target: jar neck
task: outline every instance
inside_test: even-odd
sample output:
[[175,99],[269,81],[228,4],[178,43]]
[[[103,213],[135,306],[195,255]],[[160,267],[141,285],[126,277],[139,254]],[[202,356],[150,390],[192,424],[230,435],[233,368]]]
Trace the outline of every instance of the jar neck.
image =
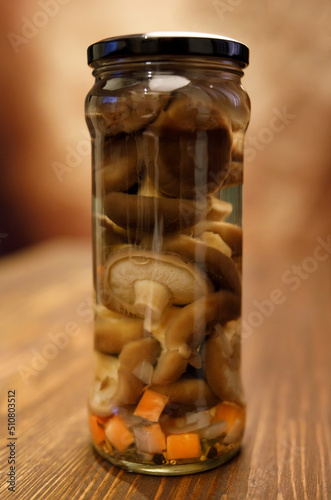
[[108,59],[100,60],[94,64],[93,75],[97,81],[127,75],[146,78],[146,75],[151,76],[155,73],[183,75],[187,77],[196,78],[211,76],[227,79],[235,80],[239,82],[244,73],[242,64],[238,61],[230,59],[223,59],[208,57],[201,58],[201,57],[174,56],[171,58],[164,56],[158,57],[154,56],[147,59],[136,57],[121,59]]

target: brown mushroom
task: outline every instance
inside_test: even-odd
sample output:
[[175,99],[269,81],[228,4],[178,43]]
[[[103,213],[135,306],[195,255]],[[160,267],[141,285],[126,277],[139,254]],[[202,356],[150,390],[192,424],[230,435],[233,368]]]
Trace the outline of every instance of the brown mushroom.
[[216,293],[210,294],[206,297],[202,297],[196,301],[183,308],[180,313],[170,321],[165,333],[165,346],[167,350],[172,351],[176,350],[182,353],[183,357],[187,358],[198,348],[213,325],[220,323],[224,323],[237,318],[240,316],[241,304],[240,297],[236,294],[223,290]]
[[109,94],[99,98],[93,111],[91,103],[88,115],[88,125],[91,130],[100,130],[106,135],[114,135],[122,133],[131,133],[140,130],[155,119],[163,108],[168,104],[170,94],[166,92],[160,92],[146,91],[145,85],[136,81],[127,82],[127,80],[123,80],[123,87],[119,88],[110,87],[112,82],[108,81],[105,87],[102,81],[100,92]]
[[146,174],[143,180],[140,185],[137,193],[139,196],[152,197],[158,198],[163,197],[162,193],[158,190],[155,187],[150,177]]
[[240,297],[230,292],[223,291],[205,296],[180,310],[174,315],[169,318],[164,334],[164,341],[162,338],[163,350],[154,371],[152,380],[153,384],[168,384],[177,381],[185,371],[189,362],[197,368],[201,367],[201,359],[197,350],[212,327],[215,323],[225,322],[238,317],[240,314]]
[[145,162],[157,188],[169,197],[197,198],[202,192],[209,195],[221,187],[227,175],[230,165],[230,153],[232,141],[231,125],[222,106],[217,107],[210,97],[202,89],[188,87],[183,90],[178,91],[166,110],[161,111],[157,119],[149,125],[144,133],[145,151]]
[[223,200],[221,200],[215,196],[211,196],[210,199],[211,204],[211,208],[206,217],[206,220],[211,221],[220,221],[225,220],[227,216],[231,214],[233,209],[232,204]]
[[129,317],[125,315],[105,308],[108,313],[101,316],[97,315],[95,319],[95,326],[94,345],[95,349],[101,352],[109,354],[116,354],[120,353],[124,346],[129,342],[134,340],[138,340],[144,337],[144,325],[143,320],[135,318]]
[[204,358],[204,369],[207,382],[214,393],[222,400],[243,404],[243,393],[240,374],[240,321],[231,321],[222,327],[218,324],[213,332],[205,342],[203,360]]
[[216,249],[225,255],[231,258],[232,254],[232,251],[228,244],[223,240],[221,236],[210,231],[205,231],[200,235],[200,239],[208,246]]
[[163,394],[169,397],[169,403],[174,404],[178,404],[182,406],[190,406],[190,407],[202,409],[211,407],[217,403],[217,398],[203,379],[182,379],[171,384],[161,385],[153,384],[150,388],[155,391]]
[[231,163],[229,171],[227,176],[222,187],[223,188],[236,185],[243,183],[243,133],[238,134],[234,134],[231,152]]
[[135,404],[138,400],[139,396],[144,388],[145,382],[137,377],[137,373],[139,376],[139,368],[143,362],[147,363],[153,366],[158,358],[161,348],[160,343],[153,338],[151,337],[130,342],[123,348],[119,356],[118,384],[118,388],[113,398],[116,403],[121,405],[126,404]]
[[213,287],[206,275],[195,266],[185,262],[177,256],[161,254],[155,254],[154,252],[133,248],[115,253],[108,260],[105,271],[105,286],[109,294],[109,298],[118,308],[140,317],[151,316],[154,320],[159,320],[168,304],[183,305],[188,304],[212,291]]
[[119,226],[126,229],[131,229],[141,231],[153,232],[156,227],[165,232],[173,232],[196,224],[205,217],[208,212],[210,207],[208,199],[204,202],[193,201],[195,200],[163,198],[151,196],[144,196],[115,192],[107,194],[104,200],[104,210],[106,215]]
[[224,222],[216,222],[206,221],[195,226],[195,235],[202,235],[205,231],[213,233],[219,235],[226,244],[231,248],[232,252],[232,256],[242,256],[242,227],[230,223]]
[[201,359],[197,350],[212,327],[215,323],[225,322],[238,317],[240,314],[240,300],[238,296],[230,292],[222,291],[202,298],[179,310],[177,314],[169,318],[164,337],[164,345],[163,350],[154,371],[152,380],[153,384],[166,384],[176,382],[186,370],[188,363],[198,368],[201,367]]
[[166,307],[161,318],[157,320],[150,317],[144,317],[144,326],[145,330],[149,332],[155,339],[159,341],[161,345],[163,350],[165,349],[165,334],[169,321],[178,315],[182,309],[182,307],[179,307],[170,305]]
[[140,138],[133,135],[124,135],[126,136],[115,137],[105,141],[101,150],[101,156],[94,159],[95,165],[95,171],[93,177],[93,192],[97,194],[100,193],[106,193],[112,191],[128,191],[134,184],[138,182],[139,172],[142,164],[140,156],[138,154],[138,147],[137,143]]
[[214,282],[218,289],[225,289],[240,294],[241,286],[241,280],[235,265],[233,261],[215,248],[210,247],[203,242],[185,235],[180,235],[171,237],[165,238],[163,244],[163,250],[169,252],[174,252],[191,261],[192,261],[204,268]]
[[[98,270],[98,266],[103,266],[109,256],[112,252],[121,248],[128,243],[128,236],[126,231],[115,224],[106,216],[98,213],[94,213],[92,221],[93,223],[93,231],[95,236],[93,240],[93,262],[94,270]],[[96,276],[99,282],[100,276]],[[95,288],[98,288],[97,284]]]
[[185,371],[189,360],[185,358],[177,351],[170,352],[166,350],[165,343],[165,334],[169,321],[180,313],[182,309],[181,307],[171,306],[167,306],[160,321],[156,321],[151,318],[145,318],[144,325],[147,330],[159,341],[162,347],[162,351],[152,375],[152,379],[153,383],[161,384],[170,383],[178,380]]
[[170,351],[165,350],[161,355],[159,359],[156,367],[153,372],[152,381],[153,384],[169,384],[177,381],[186,370],[189,359],[189,355],[185,358],[178,350]]
[[201,367],[201,360],[198,353],[187,350],[184,352],[180,352],[176,350],[171,351],[167,350],[165,343],[165,338],[168,325],[173,319],[182,314],[182,307],[168,306],[165,311],[160,321],[154,321],[147,318],[145,319],[144,324],[145,328],[161,343],[162,351],[152,376],[152,382],[156,384],[166,384],[174,382],[184,373],[189,363],[196,367]]
[[118,388],[118,378],[119,362],[118,358],[97,352],[94,353],[95,361],[95,379],[92,385],[90,393],[89,404],[92,412],[99,416],[108,416],[112,414],[113,406],[113,397]]

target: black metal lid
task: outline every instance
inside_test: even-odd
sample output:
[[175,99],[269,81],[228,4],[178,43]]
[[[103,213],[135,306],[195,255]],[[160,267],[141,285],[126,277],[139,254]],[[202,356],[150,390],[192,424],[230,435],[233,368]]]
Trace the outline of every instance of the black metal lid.
[[243,67],[247,66],[249,61],[249,50],[247,46],[237,40],[212,34],[189,32],[149,32],[151,33],[138,34],[121,36],[105,39],[95,43],[88,47],[88,64],[93,67],[97,61],[104,58],[138,56],[167,55],[171,56],[176,55],[189,55],[219,57],[223,57],[233,59],[239,61]]

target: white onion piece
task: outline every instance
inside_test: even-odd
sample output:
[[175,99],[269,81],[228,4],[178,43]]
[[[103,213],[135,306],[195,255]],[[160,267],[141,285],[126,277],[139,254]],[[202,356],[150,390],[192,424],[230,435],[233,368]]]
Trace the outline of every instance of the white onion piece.
[[133,414],[134,409],[130,409],[123,407],[118,407],[116,412],[123,420],[127,427],[132,427],[141,424],[143,420],[142,418]]
[[209,425],[210,423],[210,415],[209,411],[200,411],[202,412],[197,412],[187,413],[186,416],[186,421],[188,425],[191,424],[196,424],[197,428],[197,429],[205,427]]
[[209,427],[205,429],[204,429],[199,432],[200,436],[206,439],[213,439],[218,437],[225,433],[227,429],[228,425],[227,421],[226,420],[222,420],[213,424]]
[[176,434],[180,434],[190,432],[198,431],[201,429],[207,428],[210,424],[210,416],[209,411],[201,411],[201,412],[188,413],[185,417],[180,417],[173,419],[165,420],[162,423],[162,427],[167,433]]
[[164,451],[160,445],[159,441],[154,440],[151,434],[146,430],[146,426],[138,426],[133,428],[136,446],[138,450],[143,452],[152,454],[157,453],[161,453]]

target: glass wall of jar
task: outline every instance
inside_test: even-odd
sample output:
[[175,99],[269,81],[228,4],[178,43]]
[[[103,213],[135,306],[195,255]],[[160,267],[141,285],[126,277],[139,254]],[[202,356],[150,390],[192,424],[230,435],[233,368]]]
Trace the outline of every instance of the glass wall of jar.
[[92,143],[93,235],[95,309],[95,372],[89,400],[91,432],[95,448],[111,462],[132,471],[154,474],[174,475],[197,472],[217,466],[230,458],[239,450],[245,424],[245,407],[240,371],[240,352],[243,144],[250,113],[249,97],[240,83],[244,68],[248,62],[248,48],[238,42],[208,35],[167,33],[140,35],[111,39],[92,45],[89,50],[89,63],[94,68],[95,84],[86,99],[86,116]]

